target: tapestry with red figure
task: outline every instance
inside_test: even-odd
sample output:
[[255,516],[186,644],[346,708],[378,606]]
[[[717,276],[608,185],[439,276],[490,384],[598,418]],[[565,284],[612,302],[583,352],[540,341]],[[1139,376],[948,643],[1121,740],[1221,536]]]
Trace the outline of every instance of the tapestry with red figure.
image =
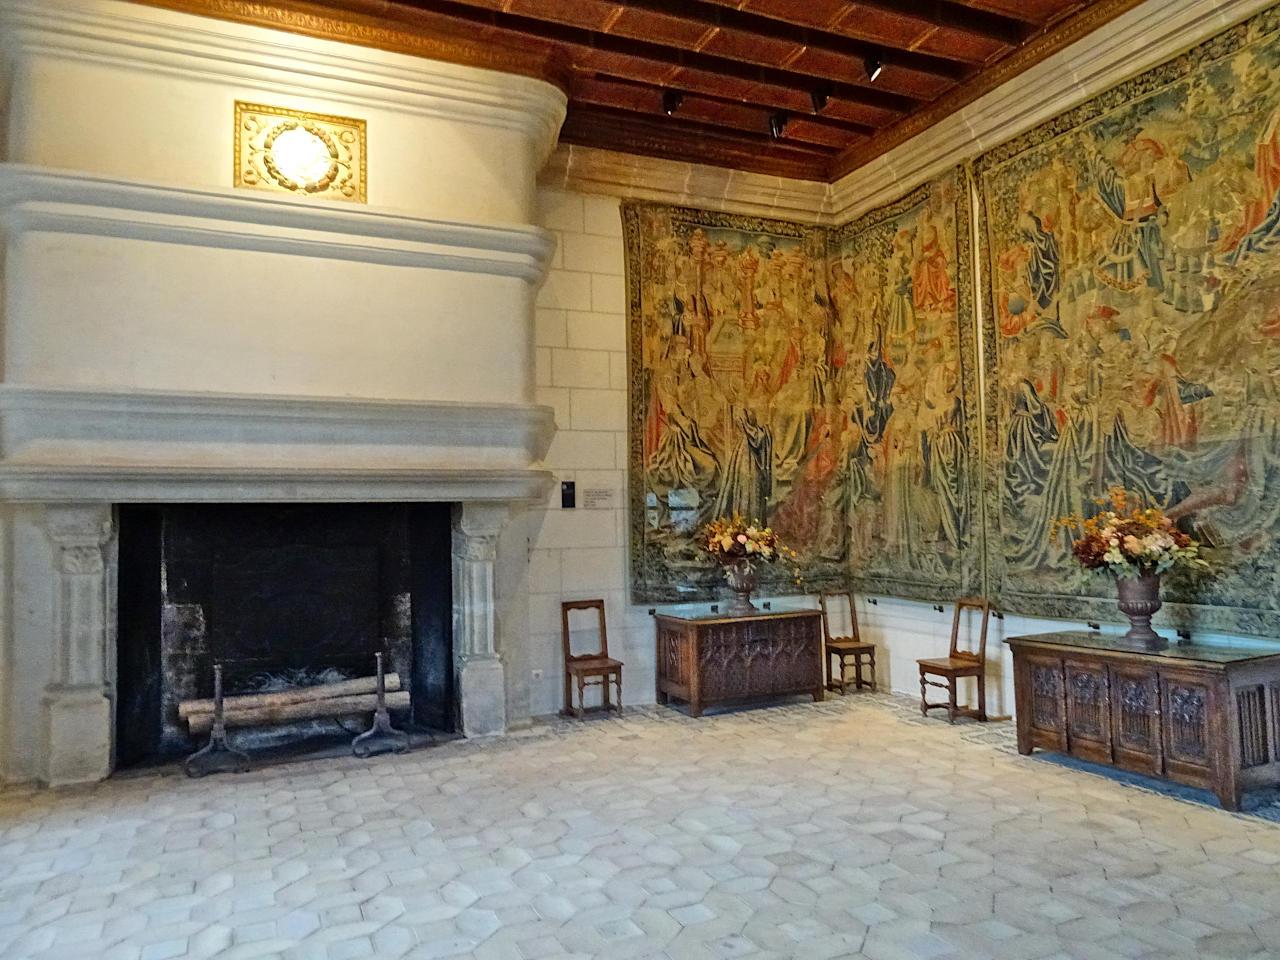
[[1055,517],[1092,515],[1110,487],[1123,487],[1163,510],[1202,545],[1213,575],[1166,584],[1165,622],[1182,628],[1273,635],[1280,630],[1280,440],[1280,141],[1280,8],[1273,7],[982,156],[976,161],[985,324],[988,589],[1009,612],[1078,619],[1114,616],[1114,585],[1073,575],[1069,537],[1050,537]]
[[829,277],[844,363],[834,371],[834,386],[844,417],[847,480],[841,493],[851,529],[851,576],[857,588],[868,592],[928,600],[948,599],[979,592],[981,572],[977,502],[977,401],[972,303],[971,222],[968,182],[962,170],[956,170],[832,232],[829,237]]

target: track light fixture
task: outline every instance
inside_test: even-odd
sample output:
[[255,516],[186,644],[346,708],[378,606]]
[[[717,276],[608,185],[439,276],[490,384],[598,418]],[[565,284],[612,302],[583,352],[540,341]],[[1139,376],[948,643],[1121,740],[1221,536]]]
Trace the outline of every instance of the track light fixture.
[[788,121],[787,114],[780,112],[776,112],[769,115],[768,122],[768,127],[771,137],[776,140],[782,137]]
[[833,86],[829,83],[822,83],[813,89],[810,94],[813,107],[814,113],[821,113],[828,103],[833,92]]
[[880,75],[883,69],[883,63],[878,55],[869,55],[864,60],[864,69],[869,82],[874,82]]
[[677,91],[668,90],[663,93],[662,98],[662,106],[664,113],[668,116],[672,116],[679,108],[683,101],[683,95]]

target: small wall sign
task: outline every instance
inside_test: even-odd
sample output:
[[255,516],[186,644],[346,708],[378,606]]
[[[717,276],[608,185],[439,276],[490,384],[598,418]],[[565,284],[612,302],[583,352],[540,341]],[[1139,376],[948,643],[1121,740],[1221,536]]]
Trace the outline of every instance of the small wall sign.
[[586,488],[583,492],[583,508],[588,509],[613,509],[616,505],[616,492],[614,488],[607,487],[605,488]]

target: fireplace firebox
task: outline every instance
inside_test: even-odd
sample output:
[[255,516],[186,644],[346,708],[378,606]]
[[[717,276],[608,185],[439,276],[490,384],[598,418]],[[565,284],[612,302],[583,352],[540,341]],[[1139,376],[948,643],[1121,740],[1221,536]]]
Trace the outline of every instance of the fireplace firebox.
[[[187,504],[119,507],[117,766],[139,765],[192,752],[203,738],[191,736],[177,709],[182,701],[212,696],[212,665],[222,663],[226,695],[270,692],[372,675],[378,651],[411,695],[411,708],[395,718],[398,724],[422,731],[449,732],[455,730],[449,503]],[[307,744],[330,735],[351,735],[329,719],[238,731],[235,736],[244,747]]]

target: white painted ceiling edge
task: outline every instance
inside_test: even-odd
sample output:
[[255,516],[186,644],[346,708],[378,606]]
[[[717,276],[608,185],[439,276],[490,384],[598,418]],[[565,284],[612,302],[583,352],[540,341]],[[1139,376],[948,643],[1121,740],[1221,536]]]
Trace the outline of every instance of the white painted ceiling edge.
[[1072,45],[1060,51],[917,136],[830,185],[567,145],[557,146],[538,178],[540,187],[685,204],[737,212],[838,224],[898,197],[941,172],[1023,132],[1065,110],[1192,47],[1199,42],[1271,5],[1275,0],[1149,0]]

